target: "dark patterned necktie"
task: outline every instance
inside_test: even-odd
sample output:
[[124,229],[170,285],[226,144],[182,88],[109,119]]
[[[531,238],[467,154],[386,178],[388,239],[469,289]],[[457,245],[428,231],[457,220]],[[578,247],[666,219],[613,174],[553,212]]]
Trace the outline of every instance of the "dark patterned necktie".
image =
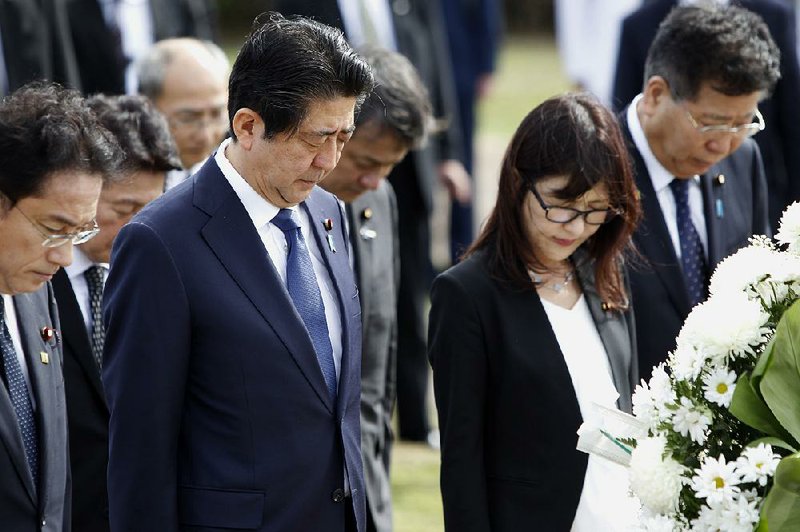
[[676,218],[680,243],[682,268],[691,306],[695,305],[705,299],[707,283],[707,268],[701,241],[692,220],[688,200],[689,179],[676,179],[669,184],[674,196],[676,205]]
[[38,486],[38,440],[36,422],[34,416],[29,389],[21,367],[8,329],[5,322],[4,313],[4,301],[0,298],[0,321],[3,325],[0,329],[0,349],[2,353],[2,357],[5,381],[21,434],[26,457],[35,486]]
[[102,315],[103,275],[103,266],[94,265],[86,270],[84,274],[87,283],[89,295],[91,320],[90,334],[90,341],[93,356],[99,368],[102,368],[102,362],[105,333]]
[[311,339],[331,398],[335,400],[337,392],[337,381],[333,357],[333,351],[330,340],[325,313],[325,309],[309,252],[294,211],[282,208],[277,215],[272,219],[272,223],[283,231],[288,245],[287,268],[287,289],[294,304],[305,325]]

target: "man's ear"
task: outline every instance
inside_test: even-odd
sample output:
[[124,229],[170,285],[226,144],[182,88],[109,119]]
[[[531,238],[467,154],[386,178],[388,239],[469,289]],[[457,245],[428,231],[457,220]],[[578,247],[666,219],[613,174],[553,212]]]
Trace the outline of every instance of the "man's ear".
[[245,150],[250,150],[257,138],[263,138],[264,132],[264,123],[258,113],[249,108],[241,108],[235,112],[232,122],[232,128],[238,144]]
[[668,98],[672,97],[669,85],[663,77],[655,75],[648,79],[643,90],[642,109],[646,114],[651,114]]

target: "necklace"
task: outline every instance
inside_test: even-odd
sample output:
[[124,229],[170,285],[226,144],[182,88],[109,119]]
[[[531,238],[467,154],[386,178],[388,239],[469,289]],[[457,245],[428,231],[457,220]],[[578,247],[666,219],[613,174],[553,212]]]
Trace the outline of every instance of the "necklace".
[[557,282],[553,280],[553,278],[545,280],[542,275],[529,269],[529,274],[534,284],[538,287],[548,288],[557,294],[561,293],[566,290],[574,277],[575,272],[572,269],[562,276],[560,276],[562,280]]

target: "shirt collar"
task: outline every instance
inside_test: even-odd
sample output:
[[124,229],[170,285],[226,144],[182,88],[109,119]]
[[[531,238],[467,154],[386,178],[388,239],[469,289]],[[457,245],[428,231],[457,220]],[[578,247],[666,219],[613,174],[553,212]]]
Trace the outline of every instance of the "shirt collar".
[[[86,270],[95,265],[95,263],[77,246],[73,246],[73,259],[72,263],[64,268],[70,280],[70,281],[84,274]],[[109,265],[105,263],[98,263],[98,265],[108,269]]]
[[[278,213],[280,208],[271,203],[253,189],[250,185],[235,169],[225,155],[226,149],[233,140],[227,137],[221,144],[214,155],[214,159],[224,176],[239,198],[255,227],[259,229],[271,221]],[[289,209],[297,211],[299,206],[294,206]]]

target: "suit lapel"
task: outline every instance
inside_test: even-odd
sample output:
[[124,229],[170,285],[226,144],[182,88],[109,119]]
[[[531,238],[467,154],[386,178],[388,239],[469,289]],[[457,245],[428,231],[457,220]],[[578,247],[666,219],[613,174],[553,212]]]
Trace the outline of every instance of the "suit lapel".
[[721,224],[717,222],[724,217],[724,200],[723,195],[724,187],[715,185],[715,181],[719,173],[717,172],[709,172],[701,177],[700,183],[703,195],[704,212],[706,223],[708,242],[708,257],[709,273],[713,271],[713,267],[723,259],[723,241],[721,233]]
[[60,310],[59,314],[62,331],[62,337],[65,344],[69,344],[72,353],[84,372],[89,382],[105,405],[105,397],[99,369],[92,353],[90,343],[82,313],[66,271],[62,268],[55,275],[52,282]]
[[[349,262],[348,253],[349,243],[346,239],[346,227],[336,225],[343,224],[344,216],[336,200],[322,201],[320,196],[322,192],[315,188],[305,202],[300,207],[306,209],[311,225],[311,231],[322,256],[332,282],[334,286],[339,307],[342,331],[342,359],[340,367],[338,402],[340,409],[347,405],[345,398],[346,394],[353,391],[348,384],[355,375],[360,374],[360,370],[358,357],[351,356],[350,334],[349,330],[351,307],[347,304],[352,295],[343,293],[343,289],[339,281],[348,278],[352,273]],[[322,222],[329,218],[332,222],[331,230],[327,230]],[[333,248],[328,243],[332,240]]]
[[618,407],[627,412],[631,412],[629,368],[632,362],[632,355],[629,344],[629,335],[622,322],[603,309],[603,303],[597,291],[595,281],[595,262],[588,260],[588,255],[584,249],[580,248],[574,253],[577,275],[592,317],[606,352],[612,372],[612,377],[619,396],[617,403]]
[[639,268],[651,269],[665,286],[672,302],[681,315],[687,315],[690,309],[687,290],[679,262],[672,243],[661,208],[644,161],[634,143],[627,126],[627,122],[623,120],[623,130],[627,138],[630,153],[634,163],[635,176],[639,192],[644,216],[641,223],[634,236],[634,242],[648,262]]
[[333,405],[310,338],[297,312],[283,283],[274,268],[255,227],[239,199],[212,159],[202,169],[196,179],[195,190],[195,204],[211,216],[201,232],[205,240],[230,275],[284,344],[313,389],[329,411],[333,412]]

